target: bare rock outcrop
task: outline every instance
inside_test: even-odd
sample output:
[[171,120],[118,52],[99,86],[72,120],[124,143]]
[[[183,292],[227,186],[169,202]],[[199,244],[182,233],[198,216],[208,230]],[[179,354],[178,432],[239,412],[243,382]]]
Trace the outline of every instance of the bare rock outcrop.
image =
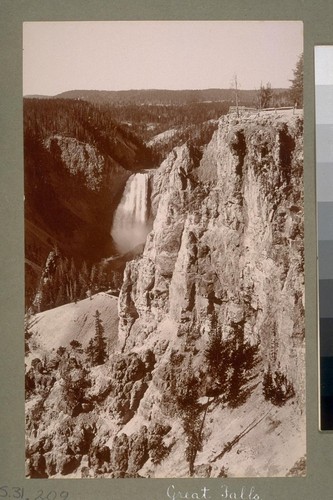
[[[172,389],[162,379],[168,371],[158,368],[171,363],[172,349],[185,353],[181,371],[186,371],[190,363],[201,382],[199,396],[207,395],[203,387],[210,383],[205,365],[205,350],[210,341],[211,331],[218,328],[225,340],[235,338],[254,349],[256,359],[253,377],[262,385],[262,374],[268,371],[276,374],[276,383],[284,386],[285,399],[292,397],[300,414],[304,414],[305,378],[304,351],[303,169],[303,125],[301,116],[271,114],[264,116],[237,119],[228,117],[221,120],[217,130],[199,162],[187,144],[177,148],[171,153],[154,175],[152,193],[152,205],[155,216],[153,229],[148,237],[142,257],[128,263],[119,302],[120,324],[120,337],[124,354],[150,344],[160,362],[153,375],[152,382],[162,394]],[[174,325],[174,332],[166,347],[162,350],[163,326],[168,321]],[[156,407],[156,395],[150,406],[151,391],[147,391],[141,408]],[[304,424],[295,438],[298,448],[304,451]]]
[[172,152],[155,174],[152,197],[155,214],[154,227],[148,238],[143,257],[128,263],[119,304],[123,341],[127,347],[138,343],[138,331],[134,329],[136,338],[131,339],[130,331],[136,322],[141,324],[141,330],[150,328],[166,315],[171,316],[179,325],[196,322],[204,336],[206,317],[214,310],[226,336],[230,330],[232,323],[243,323],[245,338],[261,343],[263,356],[268,363],[285,365],[295,381],[301,383],[291,360],[295,349],[301,346],[304,334],[303,313],[303,248],[302,123],[300,117],[277,118],[271,116],[254,119],[248,122],[224,119],[203,155],[199,166],[194,165],[189,148],[185,145]]

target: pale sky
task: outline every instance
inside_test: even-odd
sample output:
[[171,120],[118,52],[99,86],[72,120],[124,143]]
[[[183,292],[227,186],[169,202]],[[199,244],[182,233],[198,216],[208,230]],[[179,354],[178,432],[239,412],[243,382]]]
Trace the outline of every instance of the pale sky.
[[236,73],[241,89],[258,89],[261,83],[271,82],[272,87],[289,87],[296,63],[303,50],[303,23],[298,21],[253,21],[112,21],[108,22],[24,22],[23,27],[23,94],[55,95],[63,91],[77,89],[116,90],[139,89],[181,89],[230,88],[232,78]]

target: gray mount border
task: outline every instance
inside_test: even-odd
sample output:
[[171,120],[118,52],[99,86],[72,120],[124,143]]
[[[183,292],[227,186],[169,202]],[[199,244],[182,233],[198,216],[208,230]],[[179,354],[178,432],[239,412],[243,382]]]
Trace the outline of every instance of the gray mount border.
[[[173,485],[183,492],[197,492],[206,487],[212,500],[223,498],[220,485],[224,484],[240,498],[242,487],[249,493],[252,486],[261,500],[319,500],[331,497],[333,484],[333,434],[318,432],[318,381],[317,377],[316,242],[315,165],[314,143],[315,137],[314,114],[314,45],[333,44],[333,3],[328,0],[232,0],[141,0],[2,0],[0,4],[0,53],[1,57],[0,86],[1,90],[0,135],[1,165],[0,174],[1,274],[0,301],[1,314],[0,413],[0,486],[25,487],[25,497],[36,498],[39,490],[60,492],[64,490],[69,491],[69,499],[112,499],[167,500],[167,487]],[[307,392],[307,427],[308,473],[306,478],[200,479],[172,480],[168,479],[74,480],[24,480],[24,420],[23,401],[24,397],[23,286],[23,148],[22,117],[22,21],[113,20],[129,20],[169,19],[208,20],[304,20],[305,61],[305,205],[306,275]]]

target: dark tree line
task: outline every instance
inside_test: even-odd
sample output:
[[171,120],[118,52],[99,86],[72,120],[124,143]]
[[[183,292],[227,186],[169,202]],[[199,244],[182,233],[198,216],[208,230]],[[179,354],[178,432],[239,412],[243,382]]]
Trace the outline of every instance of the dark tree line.
[[110,156],[128,169],[145,166],[151,164],[150,152],[141,139],[130,128],[122,127],[113,115],[113,110],[106,107],[99,107],[81,100],[59,99],[24,99],[24,130],[25,136],[30,135],[36,137],[41,141],[53,135],[59,135],[73,137],[80,141],[93,145],[102,152]]
[[50,253],[41,279],[39,288],[34,304],[38,311],[42,311],[87,298],[93,294],[102,291],[110,289],[117,291],[121,288],[122,276],[120,272],[110,270],[107,264],[103,261],[90,265],[85,261],[79,263],[72,258],[64,256],[56,250]]
[[122,126],[126,127],[147,141],[156,135],[166,130],[173,128],[187,127],[194,124],[196,125],[201,124],[210,120],[214,120],[227,113],[229,108],[229,103],[225,101],[223,102],[194,102],[185,104],[171,105],[147,105],[145,106],[130,104],[122,106],[110,106],[109,108],[113,115]]

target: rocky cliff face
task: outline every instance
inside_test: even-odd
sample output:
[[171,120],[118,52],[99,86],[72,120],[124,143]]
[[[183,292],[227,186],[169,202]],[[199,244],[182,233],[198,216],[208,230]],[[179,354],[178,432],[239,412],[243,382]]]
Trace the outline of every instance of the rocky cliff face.
[[115,188],[119,187],[130,174],[125,171],[122,167],[109,157],[104,154],[91,144],[80,141],[73,137],[68,137],[60,135],[52,135],[45,140],[45,145],[48,151],[52,153],[61,160],[65,168],[71,175],[80,177],[86,187],[91,191],[101,191],[103,187],[108,186],[113,182],[116,184]]
[[[110,230],[113,213],[126,183],[131,173],[122,166],[110,156],[93,145],[80,141],[75,138],[58,135],[54,135],[45,140],[45,146],[53,158],[57,158],[62,167],[63,174],[67,177],[66,182],[70,187],[69,192],[64,192],[64,178],[55,179],[55,186],[59,200],[65,207],[85,224],[89,225],[88,231],[92,236],[92,240],[99,233],[103,235],[105,245],[110,242]],[[80,228],[77,224],[76,233],[80,233]]]
[[[91,375],[91,386],[86,396],[91,407],[71,416],[74,430],[86,419],[93,431],[89,439],[92,447],[65,456],[65,470],[84,475],[88,469],[105,477],[266,476],[303,475],[305,461],[304,382],[305,378],[304,347],[303,202],[303,132],[301,116],[272,114],[259,117],[221,119],[218,130],[204,151],[199,152],[186,145],[175,149],[155,172],[152,181],[151,205],[154,216],[153,229],[148,236],[142,256],[127,263],[118,304],[119,318],[119,352],[113,355],[103,368]],[[30,467],[43,451],[44,435],[34,435],[29,445]],[[46,402],[47,413],[53,407]],[[86,459],[90,467],[83,468]]]
[[[252,408],[251,393],[256,394],[257,404],[264,398],[256,390],[264,384],[267,372],[281,378],[288,396],[301,414],[304,410],[304,286],[303,263],[303,195],[302,172],[303,168],[302,119],[297,116],[269,116],[247,119],[224,119],[199,161],[186,145],[175,150],[155,173],[152,198],[155,215],[153,230],[148,237],[142,258],[127,263],[119,302],[120,338],[124,352],[150,347],[156,354],[160,366],[172,365],[173,352],[183,353],[182,365],[176,369],[177,376],[188,369],[189,362],[200,383],[199,395],[207,397],[214,382],[208,372],[206,352],[214,329],[219,329],[224,340],[235,338],[256,349],[256,365],[251,373],[256,383],[247,389],[250,400],[244,402],[244,412]],[[166,370],[156,370],[153,382],[162,394],[172,390],[166,381],[170,373]],[[300,456],[304,453],[304,426],[296,431],[295,444]],[[144,409],[157,406],[155,393],[148,405],[148,390],[142,412],[148,420],[152,415]],[[234,368],[241,372],[244,368],[236,364]]]
[[128,263],[119,305],[124,349],[141,345],[162,320],[168,318],[175,323],[178,336],[191,334],[194,329],[198,330],[198,344],[209,334],[209,318],[214,312],[225,337],[232,333],[235,324],[241,326],[246,341],[259,344],[264,365],[285,367],[293,382],[300,388],[303,383],[303,366],[297,363],[304,338],[303,207],[302,167],[303,163],[302,134],[302,120],[298,117],[291,117],[288,121],[270,116],[249,121],[223,120],[199,163],[195,161],[186,145],[175,150],[155,173],[153,187],[154,227],[148,238],[142,258]]

